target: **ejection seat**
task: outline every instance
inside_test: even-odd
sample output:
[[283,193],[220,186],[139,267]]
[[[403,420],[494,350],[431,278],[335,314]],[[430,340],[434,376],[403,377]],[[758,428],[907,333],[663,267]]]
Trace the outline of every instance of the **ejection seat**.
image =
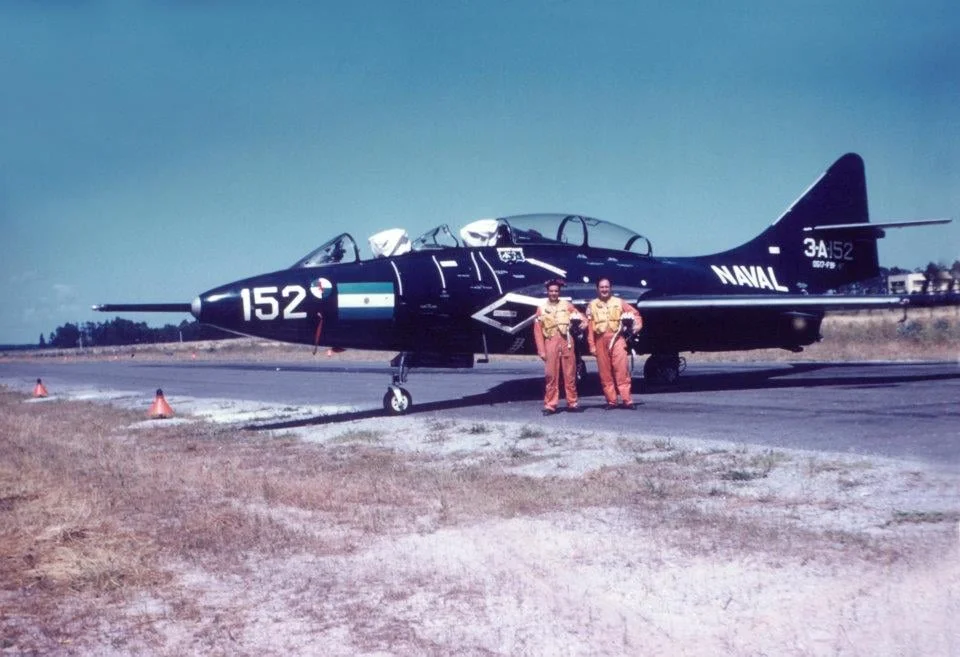
[[472,247],[488,247],[513,245],[513,241],[509,225],[501,220],[488,218],[474,221],[466,225],[461,229],[460,234],[465,246]]
[[400,228],[395,228],[381,231],[373,235],[369,238],[369,244],[374,257],[390,257],[403,255],[411,250],[411,242],[406,231]]

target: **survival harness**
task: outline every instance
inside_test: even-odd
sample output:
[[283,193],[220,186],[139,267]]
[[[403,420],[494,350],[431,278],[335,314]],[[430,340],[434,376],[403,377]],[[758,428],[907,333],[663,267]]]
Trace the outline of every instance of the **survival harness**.
[[611,296],[606,302],[599,299],[595,299],[590,302],[589,309],[590,316],[593,320],[594,332],[595,335],[600,335],[609,331],[614,332],[619,331],[622,312],[622,304],[619,298]]
[[562,337],[569,337],[570,333],[570,326],[572,322],[580,321],[580,315],[575,310],[571,312],[569,306],[566,302],[562,301],[554,304],[548,302],[541,306],[541,313],[538,319],[541,325],[541,329],[544,337],[549,339],[559,332]]

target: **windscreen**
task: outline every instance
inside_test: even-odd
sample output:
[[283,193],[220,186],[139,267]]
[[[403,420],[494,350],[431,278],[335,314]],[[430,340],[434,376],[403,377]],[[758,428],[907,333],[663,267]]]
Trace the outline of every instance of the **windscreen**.
[[317,248],[296,262],[291,268],[307,268],[335,264],[356,262],[360,260],[359,251],[353,238],[348,233],[342,233]]

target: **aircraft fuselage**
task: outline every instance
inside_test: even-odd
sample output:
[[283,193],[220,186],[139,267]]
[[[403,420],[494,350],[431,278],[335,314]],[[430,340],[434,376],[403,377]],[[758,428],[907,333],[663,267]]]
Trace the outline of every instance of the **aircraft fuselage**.
[[[605,276],[612,281],[616,293],[631,301],[688,294],[728,293],[732,284],[743,294],[788,291],[774,265],[729,264],[708,266],[693,259],[663,260],[616,250],[540,245],[438,249],[357,262],[278,271],[232,283],[204,293],[194,303],[194,313],[200,321],[238,333],[289,342],[349,348],[397,350],[403,352],[534,354],[531,325],[538,304],[544,299],[544,281],[559,277],[568,281],[563,293],[582,308],[595,294],[595,281]],[[707,309],[692,313],[667,315],[654,310],[644,311],[644,330],[634,346],[638,353],[647,353],[775,347],[795,348],[817,340],[822,313],[808,312],[801,319],[777,309],[745,309],[735,314]]]

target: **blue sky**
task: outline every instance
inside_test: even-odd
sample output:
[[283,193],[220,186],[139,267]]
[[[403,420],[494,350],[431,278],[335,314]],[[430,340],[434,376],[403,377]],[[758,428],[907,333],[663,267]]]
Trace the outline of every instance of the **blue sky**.
[[[0,305],[0,343],[32,342],[65,322],[106,321],[88,307],[99,302],[188,302],[198,293],[234,279],[287,266],[332,235],[349,230],[362,243],[379,228],[404,227],[413,236],[441,222],[456,227],[476,218],[542,211],[576,212],[621,223],[649,237],[659,255],[697,255],[736,246],[768,226],[834,159],[851,150],[864,156],[873,220],[960,216],[960,5],[953,1],[709,2],[500,1],[208,2],[125,0],[24,3],[0,0]],[[881,244],[881,263],[911,268],[960,258],[960,225],[891,232]],[[154,325],[177,323],[187,316],[133,315]]]

